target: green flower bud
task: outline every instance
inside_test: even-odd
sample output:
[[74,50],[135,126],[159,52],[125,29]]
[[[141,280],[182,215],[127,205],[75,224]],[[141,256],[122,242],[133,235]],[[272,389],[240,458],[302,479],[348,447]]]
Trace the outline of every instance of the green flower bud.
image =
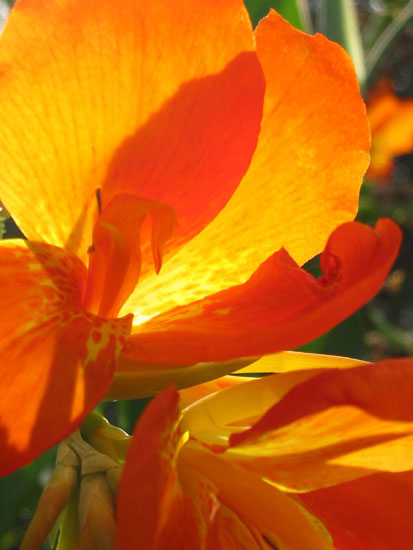
[[117,491],[120,479],[122,473],[123,467],[119,466],[106,470],[106,479],[114,497],[116,498]]

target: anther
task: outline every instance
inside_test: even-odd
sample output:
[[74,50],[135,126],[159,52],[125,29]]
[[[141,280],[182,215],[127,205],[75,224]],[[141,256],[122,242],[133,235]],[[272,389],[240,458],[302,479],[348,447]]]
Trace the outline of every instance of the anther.
[[97,188],[95,192],[97,201],[98,211],[99,215],[101,215],[102,211],[102,206],[101,189],[99,188]]

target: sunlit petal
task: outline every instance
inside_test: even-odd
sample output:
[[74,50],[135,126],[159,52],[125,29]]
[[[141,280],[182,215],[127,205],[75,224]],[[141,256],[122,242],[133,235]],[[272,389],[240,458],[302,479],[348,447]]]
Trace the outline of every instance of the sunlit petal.
[[356,359],[339,356],[289,351],[279,353],[265,356],[243,368],[237,371],[237,374],[243,374],[284,372],[288,372],[298,370],[316,369],[323,368],[347,368],[353,366],[357,366],[365,362]]
[[[411,393],[413,386],[413,360],[409,359],[383,361],[372,365],[368,364],[350,369],[336,369],[324,372],[298,385],[293,389],[278,403],[266,413],[263,418],[248,431],[242,434],[234,435],[231,443],[236,444],[253,439],[270,430],[275,430],[305,416],[323,411],[331,407],[349,405],[360,408],[366,412],[384,419],[413,422],[413,403],[411,399]],[[393,398],[397,395],[398,399]]]
[[397,254],[401,239],[401,231],[390,219],[378,221],[375,231],[356,222],[343,224],[331,235],[320,261],[324,275],[316,280],[304,270],[300,269],[283,249],[265,261],[245,284],[233,287],[194,303],[173,309],[150,320],[135,328],[123,355],[128,362],[133,360],[174,365],[185,364],[189,365],[202,361],[223,361],[238,357],[258,356],[300,346],[319,336],[340,322],[367,302],[381,287]]
[[[283,380],[296,377],[293,373],[273,376],[258,382],[250,383],[250,390],[255,390],[257,404],[264,389],[273,392],[275,404],[257,421],[246,418],[243,425],[253,425],[247,430],[226,430],[231,444],[238,446],[228,452],[233,460],[250,470],[257,471],[280,486],[299,491],[306,491],[328,486],[365,476],[378,471],[403,471],[413,468],[413,411],[411,401],[413,362],[407,359],[390,361],[347,369],[326,371],[310,377],[312,371],[301,371],[308,376],[280,397],[276,395],[277,386],[284,387]],[[236,419],[237,401],[246,385],[222,393],[229,395],[232,402],[233,419]],[[195,410],[196,427],[199,431],[202,409],[196,404],[189,411]],[[214,410],[213,396],[202,405]],[[202,439],[212,441],[208,431],[198,434]],[[204,429],[212,430],[211,419],[208,426],[204,420]],[[241,408],[237,414],[240,419],[242,412]],[[224,419],[218,419],[222,427]],[[214,418],[209,410],[210,419]],[[231,419],[228,414],[226,422]]]
[[258,55],[265,74],[266,90],[263,121],[258,146],[246,176],[227,205],[207,228],[180,251],[164,268],[158,278],[143,282],[134,298],[123,310],[145,316],[152,316],[173,306],[187,303],[227,287],[245,282],[263,261],[278,248],[285,247],[297,263],[301,264],[322,250],[329,234],[340,223],[353,219],[357,211],[359,187],[368,164],[369,130],[352,62],[344,50],[321,35],[311,36],[299,32],[273,11],[270,16],[261,22],[256,32]]
[[[301,370],[328,368],[348,368],[353,366],[357,366],[365,362],[340,356],[334,356],[290,351],[266,356],[236,371],[236,375],[228,375],[206,382],[188,387],[180,390],[180,406],[184,408],[201,399],[211,394],[242,383],[251,381],[255,379],[253,376],[248,377],[247,374],[286,372]],[[243,376],[236,376],[239,374],[243,374]]]
[[0,196],[27,237],[66,247],[83,258],[91,242],[91,233],[97,210],[94,190],[101,188],[104,205],[118,192],[136,193],[149,199],[167,202],[176,210],[181,220],[176,245],[195,234],[211,220],[230,197],[247,169],[256,144],[261,119],[264,84],[249,18],[241,0],[230,0],[224,4],[213,1],[181,0],[173,2],[150,2],[99,0],[57,1],[17,0],[1,37],[1,131],[0,144],[2,171]]

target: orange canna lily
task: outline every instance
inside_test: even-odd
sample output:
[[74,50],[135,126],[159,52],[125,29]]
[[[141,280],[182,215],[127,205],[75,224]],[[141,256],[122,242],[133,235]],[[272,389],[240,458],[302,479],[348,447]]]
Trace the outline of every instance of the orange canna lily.
[[[331,357],[319,357],[285,353],[274,357],[276,368],[283,367],[284,373],[256,379],[230,376],[179,392],[184,409],[180,412],[177,393],[172,389],[165,390],[150,403],[136,426],[120,483],[117,502],[118,530],[117,548],[158,550],[162,548],[219,549],[342,550],[404,549],[412,534],[409,503],[412,499],[413,391],[413,359],[395,360],[372,364]],[[268,359],[257,363],[262,372],[268,371]]]
[[[359,187],[368,162],[369,132],[353,66],[343,49],[321,36],[311,37],[297,31],[274,12],[253,32],[242,0],[180,0],[173,2],[94,0],[17,0],[1,37],[1,114],[0,151],[2,166],[0,197],[29,240],[11,240],[0,243],[0,305],[2,310],[0,346],[0,379],[2,394],[0,409],[0,471],[4,474],[26,463],[71,432],[101,399],[151,395],[175,380],[179,388],[226,374],[265,354],[298,346],[326,331],[369,300],[381,286],[397,254],[401,231],[390,220],[380,220],[375,231],[351,221],[356,213]],[[323,276],[317,280],[298,267],[326,247],[321,261]]]
[[413,152],[413,99],[401,99],[397,97],[391,84],[387,79],[381,79],[370,93],[367,103],[367,113],[372,133],[371,162],[367,174],[372,180],[386,181],[391,177],[394,166],[394,157]]

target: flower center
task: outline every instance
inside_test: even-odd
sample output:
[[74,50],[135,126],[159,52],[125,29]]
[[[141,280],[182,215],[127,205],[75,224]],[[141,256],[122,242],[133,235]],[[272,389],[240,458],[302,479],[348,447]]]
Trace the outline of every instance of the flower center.
[[176,225],[176,216],[174,210],[166,204],[129,194],[118,194],[102,209],[100,199],[100,193],[97,192],[99,212],[99,217],[93,229],[93,243],[89,250],[89,263],[87,280],[83,303],[87,311],[102,317],[109,318],[117,316],[123,304],[133,291],[139,280],[142,264],[141,243],[142,225],[149,214],[152,222],[151,249],[156,273],[160,272],[165,244],[169,240]]

